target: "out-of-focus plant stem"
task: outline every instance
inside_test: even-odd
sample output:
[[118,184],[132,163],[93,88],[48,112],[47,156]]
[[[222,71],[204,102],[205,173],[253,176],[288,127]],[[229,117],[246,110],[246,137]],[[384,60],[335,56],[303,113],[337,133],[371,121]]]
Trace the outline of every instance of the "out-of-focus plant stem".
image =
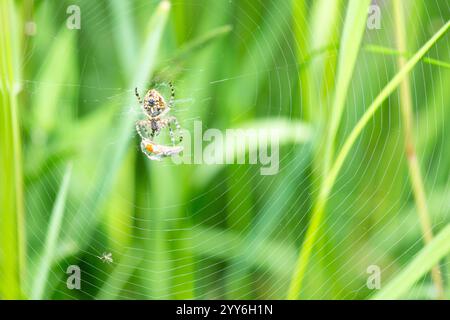
[[[414,197],[425,243],[427,244],[431,242],[433,237],[432,225],[428,209],[424,186],[416,151],[413,128],[413,105],[409,80],[407,75],[400,84],[400,102],[403,126],[405,150]],[[399,0],[394,0],[393,3],[395,23],[395,34],[397,49],[401,52],[406,52],[406,35],[404,14],[404,10]],[[436,288],[438,298],[443,299],[444,295],[443,282],[439,266],[438,264],[431,270],[432,279]],[[400,55],[397,60],[399,69],[403,68],[406,63],[406,59]]]
[[0,99],[1,103],[0,122],[0,215],[0,297],[4,299],[16,299],[21,298],[21,280],[23,279],[25,259],[25,231],[24,222],[21,142],[19,124],[17,97],[15,90],[15,65],[13,59],[17,59],[17,54],[13,53],[14,45],[13,41],[14,33],[11,29],[14,14],[13,1],[0,1]]
[[296,54],[298,58],[298,63],[300,67],[299,72],[299,89],[301,101],[301,109],[304,113],[304,117],[307,121],[311,121],[312,113],[310,109],[309,97],[310,93],[310,82],[308,78],[308,70],[303,65],[307,59],[307,54],[308,50],[307,46],[308,34],[306,7],[305,1],[293,1],[293,16],[294,20],[293,25],[296,42]]

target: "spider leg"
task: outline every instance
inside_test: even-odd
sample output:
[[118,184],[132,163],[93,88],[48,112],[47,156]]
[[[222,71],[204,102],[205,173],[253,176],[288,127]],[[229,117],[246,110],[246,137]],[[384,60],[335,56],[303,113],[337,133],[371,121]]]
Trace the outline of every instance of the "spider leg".
[[168,103],[168,109],[172,108],[173,104],[174,104],[175,94],[175,90],[172,82],[169,82],[169,86],[171,91],[171,95]]
[[167,121],[169,129],[169,134],[171,135],[171,139],[173,144],[175,143],[175,138],[173,132],[173,131],[170,125],[172,124],[176,126],[175,127],[178,137],[179,141],[177,142],[182,142],[183,140],[183,136],[181,132],[181,128],[179,123],[176,117],[172,116],[168,118],[167,117]]
[[140,120],[136,122],[136,130],[139,135],[142,139],[148,139],[150,135],[152,139],[154,135],[154,131],[151,127],[151,122],[148,120]]
[[158,132],[154,129],[151,129],[150,140],[153,141],[155,134],[156,133]]
[[175,139],[173,130],[171,126],[171,123],[168,123],[168,126],[170,139],[172,143],[172,145],[175,145]]
[[138,92],[137,87],[135,89],[135,94],[140,105],[141,104],[143,103],[141,98]]
[[158,125],[158,129],[157,133],[158,135],[162,128],[163,129],[167,127],[169,131],[170,139],[173,145],[174,143],[174,136],[173,131],[170,125],[171,125],[171,118],[173,117],[167,117],[169,118],[161,119],[159,120]]

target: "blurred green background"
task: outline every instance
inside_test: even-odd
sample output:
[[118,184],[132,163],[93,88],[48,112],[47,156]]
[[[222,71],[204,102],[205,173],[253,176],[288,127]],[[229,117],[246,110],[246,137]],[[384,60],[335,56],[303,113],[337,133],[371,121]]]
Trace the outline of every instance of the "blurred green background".
[[[409,58],[450,19],[450,3],[445,1],[400,1],[405,18],[406,51],[397,48],[394,1],[373,1],[380,9],[380,28],[369,28],[366,23],[368,1],[307,1],[176,0],[172,1],[134,0],[6,1],[0,3],[2,76],[0,246],[0,298],[66,299],[286,299],[299,254],[326,171],[327,150],[338,151],[369,105],[399,70],[398,60]],[[367,286],[369,265],[381,269],[381,290],[416,258],[425,248],[405,151],[400,92],[396,89],[372,116],[347,157],[330,194],[314,242],[306,268],[298,298],[309,299],[366,299],[376,293]],[[176,98],[173,112],[185,130],[192,131],[194,121],[201,120],[203,128],[279,128],[283,133],[280,142],[280,170],[276,175],[262,176],[259,165],[175,165],[172,161],[152,162],[141,153],[134,127],[135,120],[143,117],[133,92],[136,86],[142,95],[155,85],[164,92],[170,80],[175,84]],[[450,112],[450,76],[449,37],[447,33],[415,64],[408,78],[412,103],[412,132],[433,230],[436,235],[450,223],[450,152],[448,148]],[[417,273],[417,279],[401,292],[399,298],[432,299],[438,296],[427,268]],[[441,279],[445,288],[450,288],[446,246],[435,245],[431,251],[439,250]],[[66,284],[70,264],[81,268],[81,290],[69,290]],[[80,29],[68,29],[67,24],[74,11],[66,12],[71,4],[80,7]],[[106,265],[97,256],[111,251],[114,262]]]

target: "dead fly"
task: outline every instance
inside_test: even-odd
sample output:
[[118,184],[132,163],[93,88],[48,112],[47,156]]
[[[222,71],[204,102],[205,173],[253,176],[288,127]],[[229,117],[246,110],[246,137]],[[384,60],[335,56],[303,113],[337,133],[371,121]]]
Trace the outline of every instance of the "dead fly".
[[172,156],[176,154],[178,154],[183,151],[183,147],[181,146],[169,146],[159,145],[148,139],[143,138],[141,142],[141,149],[144,154],[151,160],[155,160],[159,161],[163,158]]

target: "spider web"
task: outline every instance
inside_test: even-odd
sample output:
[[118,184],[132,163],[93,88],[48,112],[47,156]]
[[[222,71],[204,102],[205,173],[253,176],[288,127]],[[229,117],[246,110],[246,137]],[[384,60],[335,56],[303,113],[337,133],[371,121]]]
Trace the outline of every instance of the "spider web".
[[[48,289],[52,297],[98,299],[103,297],[164,299],[181,297],[189,291],[195,292],[192,298],[284,298],[300,245],[309,220],[310,200],[317,195],[320,173],[311,164],[310,146],[286,145],[280,150],[280,172],[274,177],[264,177],[251,165],[222,169],[207,182],[201,182],[202,176],[189,175],[185,172],[206,173],[195,166],[188,170],[168,160],[150,164],[140,151],[138,137],[134,130],[129,136],[131,148],[136,149],[124,161],[133,163],[145,172],[112,173],[121,181],[128,181],[123,175],[134,175],[136,189],[132,191],[115,186],[111,192],[100,196],[112,202],[127,204],[131,214],[113,215],[118,212],[104,204],[93,236],[80,228],[76,238],[89,237],[86,247],[69,241],[61,244],[60,256],[51,271]],[[376,265],[382,270],[382,287],[422,246],[410,185],[405,172],[405,163],[392,150],[403,150],[403,139],[399,131],[401,120],[391,109],[397,105],[388,101],[389,107],[381,110],[354,148],[332,193],[323,226],[324,231],[319,234],[305,289],[310,297],[330,297],[359,298],[370,294],[366,286],[367,266]],[[282,37],[294,33],[290,25],[275,43],[278,47],[269,52],[258,50],[258,43],[270,42],[280,25],[289,25],[289,16],[277,26],[268,24],[279,11],[287,11],[288,2],[272,6],[266,3],[250,4],[237,15],[234,2],[224,0],[229,6],[229,18],[234,25],[233,36],[240,41],[248,63],[237,70],[222,68],[215,72],[204,69],[203,65],[218,66],[229,52],[207,52],[201,61],[181,68],[175,81],[176,97],[173,112],[185,130],[191,130],[194,122],[200,119],[205,130],[217,124],[223,130],[236,126],[248,117],[298,119],[299,102],[292,97],[299,85],[296,74],[299,67],[293,59],[296,44]],[[111,71],[95,55],[83,55],[80,77],[72,82],[47,82],[36,80],[40,72],[20,82],[27,101],[38,99],[39,93],[48,88],[79,91],[79,96],[72,120],[76,131],[79,121],[105,114],[105,120],[98,129],[86,125],[96,136],[92,136],[93,145],[74,157],[75,173],[72,183],[74,190],[84,190],[83,194],[70,194],[66,204],[67,217],[75,218],[80,209],[90,211],[83,199],[96,193],[95,175],[102,163],[91,156],[91,151],[103,155],[114,151],[121,139],[109,134],[122,119],[142,115],[139,105],[123,105],[134,92],[134,88],[104,85]],[[361,93],[368,78],[382,87],[392,70],[393,58],[374,59],[361,53],[349,93],[343,131],[348,132],[377,92]],[[37,226],[57,193],[67,158],[56,152],[38,172],[47,172],[27,185],[27,218],[31,226]],[[445,169],[445,137],[439,137],[438,144],[427,151],[432,159],[422,172],[427,182],[427,194],[433,199],[450,192],[448,179],[443,181],[440,172]],[[443,70],[421,66],[418,72],[434,74],[427,86],[425,74],[410,81],[415,100],[425,93],[426,101],[435,101],[438,108],[444,108],[444,97],[433,95],[445,77]],[[80,32],[106,32],[112,22],[107,19],[100,4],[80,1],[83,23],[87,22]],[[34,271],[45,240],[45,231],[29,227],[28,232],[31,239],[29,247],[30,275]],[[66,290],[67,266],[77,264],[83,270],[81,290],[74,292]],[[232,104],[220,93],[229,89],[243,97],[248,96],[247,103],[228,113],[221,108]],[[430,297],[431,282],[425,277],[408,293],[412,297]],[[138,88],[142,96],[148,88],[157,88],[167,98],[167,79],[157,77],[144,88]],[[386,31],[366,31],[365,43],[384,43]],[[155,5],[134,2],[129,7],[131,15],[152,11]],[[256,12],[263,12],[252,25],[257,31],[246,37],[244,20]],[[41,57],[30,47],[23,67]],[[103,265],[98,258],[103,252],[112,253],[113,263]],[[448,202],[438,200],[432,209],[448,212]],[[433,222],[437,229],[449,222],[441,213]],[[68,108],[74,98],[59,97],[62,108]],[[394,20],[384,6],[383,26]],[[90,49],[91,45],[81,38],[78,52]],[[250,92],[240,92],[240,84],[252,83]],[[69,240],[72,235],[61,229],[60,239]],[[193,35],[197,26],[195,22],[186,27]],[[327,101],[316,106],[318,110],[326,111]],[[202,2],[192,1],[192,8],[203,6]],[[426,16],[432,21],[432,13],[425,7]],[[417,111],[415,129],[421,123]],[[314,273],[314,266],[320,266],[320,273]],[[331,96],[332,88],[322,87]],[[174,188],[161,191],[160,185]],[[430,129],[438,123],[425,123]],[[267,62],[262,69],[256,62]],[[119,30],[115,25],[109,32],[113,33]],[[25,145],[25,156],[31,146]],[[24,124],[30,125],[25,115]],[[51,140],[46,146],[51,151]],[[85,78],[87,72],[94,78]],[[32,144],[32,136],[26,142]],[[397,214],[409,210],[409,214]]]

